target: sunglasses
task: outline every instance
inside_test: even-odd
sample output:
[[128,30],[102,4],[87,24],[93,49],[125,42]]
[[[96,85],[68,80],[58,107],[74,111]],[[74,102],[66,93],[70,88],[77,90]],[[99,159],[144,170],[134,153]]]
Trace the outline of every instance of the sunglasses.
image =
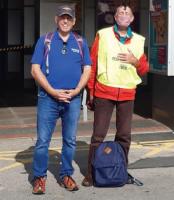
[[65,55],[67,52],[67,42],[63,42],[63,46],[61,52],[61,53]]

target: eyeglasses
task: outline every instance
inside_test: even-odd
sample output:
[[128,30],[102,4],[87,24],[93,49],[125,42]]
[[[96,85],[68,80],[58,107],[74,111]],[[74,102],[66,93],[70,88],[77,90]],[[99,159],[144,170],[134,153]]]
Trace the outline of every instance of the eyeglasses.
[[67,42],[63,42],[63,47],[61,51],[61,53],[65,55],[67,52]]

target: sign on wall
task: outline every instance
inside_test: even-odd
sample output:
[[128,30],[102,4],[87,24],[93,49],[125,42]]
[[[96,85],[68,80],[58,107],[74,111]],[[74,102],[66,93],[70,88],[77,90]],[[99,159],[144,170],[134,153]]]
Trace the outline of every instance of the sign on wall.
[[174,1],[172,0],[150,0],[150,47],[149,56],[150,68],[151,72],[167,75],[172,76],[174,75],[174,54],[173,45],[171,45],[173,40],[172,39],[173,28],[174,14],[172,14],[174,6]]
[[168,26],[168,1],[166,0],[151,0],[150,5],[150,61],[151,71],[163,73],[166,73],[167,69],[167,52],[168,34],[168,30],[167,32]]

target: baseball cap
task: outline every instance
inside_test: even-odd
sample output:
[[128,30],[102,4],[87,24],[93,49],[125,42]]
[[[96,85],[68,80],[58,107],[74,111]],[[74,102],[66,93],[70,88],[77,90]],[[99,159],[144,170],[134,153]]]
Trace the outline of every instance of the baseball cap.
[[57,16],[61,16],[66,14],[67,15],[72,16],[70,17],[75,18],[75,10],[72,6],[68,5],[61,5],[60,7],[59,5],[57,12]]

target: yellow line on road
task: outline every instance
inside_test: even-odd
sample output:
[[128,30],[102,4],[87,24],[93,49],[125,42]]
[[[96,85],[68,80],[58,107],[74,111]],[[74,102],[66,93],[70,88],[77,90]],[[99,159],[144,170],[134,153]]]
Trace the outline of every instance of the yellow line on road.
[[159,148],[155,149],[153,149],[144,155],[143,158],[145,158],[153,156],[159,153],[160,151],[161,153],[161,149]]
[[174,140],[158,140],[156,141],[149,141],[139,142],[136,144],[145,145],[149,145],[147,144],[151,145],[149,144],[155,144],[168,143],[174,143]]
[[[32,150],[28,150],[27,152],[27,149],[25,153],[24,151],[26,150],[17,150],[13,151],[0,151],[0,156],[13,156],[17,154],[18,153],[20,153],[20,155],[18,156],[29,155],[33,154],[33,151]],[[85,149],[89,150],[87,149],[89,149],[89,145],[85,145],[87,146],[78,146],[77,149],[78,151],[82,149],[84,150]],[[139,148],[143,146],[140,144],[133,143],[132,142],[131,147],[135,148]],[[48,149],[50,150],[54,150],[59,152],[60,150],[61,152],[61,147],[58,148],[56,147]]]
[[0,172],[3,172],[10,169],[15,168],[24,164],[20,163],[14,163],[12,164],[7,166],[0,169]]
[[[166,140],[164,141],[153,141],[139,142],[135,143],[137,142],[132,142],[131,144],[131,148],[141,148],[147,145],[148,146],[162,144],[171,144],[171,142],[173,146],[174,140]],[[34,151],[30,150],[27,151],[27,149],[25,153],[24,150],[16,150],[14,151],[1,151],[0,153],[0,157],[6,157],[17,156],[15,155],[19,153],[19,156],[32,155]],[[87,145],[83,146],[78,146],[76,150],[78,151],[83,150],[88,150],[89,148],[89,146]],[[52,150],[59,152],[61,152],[61,147],[58,148],[56,147],[48,149],[51,151]]]
[[10,158],[0,157],[0,160],[13,161],[15,161],[15,158]]
[[[27,152],[23,152],[26,150],[16,150],[14,151],[2,151],[0,152],[0,156],[6,156],[6,155],[10,156],[17,155],[15,154],[20,153],[20,156],[24,155],[33,154],[33,150],[27,150],[25,151]],[[61,148],[51,148],[48,150],[61,150]]]
[[[22,165],[27,164],[32,162],[32,158],[33,150],[16,150],[14,151],[1,151],[0,154],[0,161],[11,161],[15,162],[15,163],[8,165],[4,167],[0,168],[0,172],[4,172],[4,171],[18,167]],[[137,142],[139,143],[133,142],[131,144],[131,148],[135,149],[146,148],[150,149],[151,150],[142,157],[149,157],[154,156],[160,153],[160,152],[170,150],[174,145],[174,140],[162,140],[160,141],[153,141]],[[61,148],[54,147],[49,149],[50,151],[50,155],[53,155],[57,153],[61,153]],[[77,147],[77,151],[88,151],[89,147],[88,145],[83,145],[85,146],[79,146]],[[14,158],[17,156],[18,153],[18,158]],[[22,157],[25,156],[27,157]]]
[[22,165],[27,164],[32,162],[32,159],[28,159],[22,160],[23,159],[19,160],[17,161],[19,162],[16,162],[5,167],[1,168],[0,167],[0,172],[3,172],[10,169],[18,167]]
[[170,148],[174,146],[174,144],[167,143],[165,144],[164,144],[153,149],[151,151],[144,155],[144,157],[149,157],[159,154],[160,152],[169,150]]

